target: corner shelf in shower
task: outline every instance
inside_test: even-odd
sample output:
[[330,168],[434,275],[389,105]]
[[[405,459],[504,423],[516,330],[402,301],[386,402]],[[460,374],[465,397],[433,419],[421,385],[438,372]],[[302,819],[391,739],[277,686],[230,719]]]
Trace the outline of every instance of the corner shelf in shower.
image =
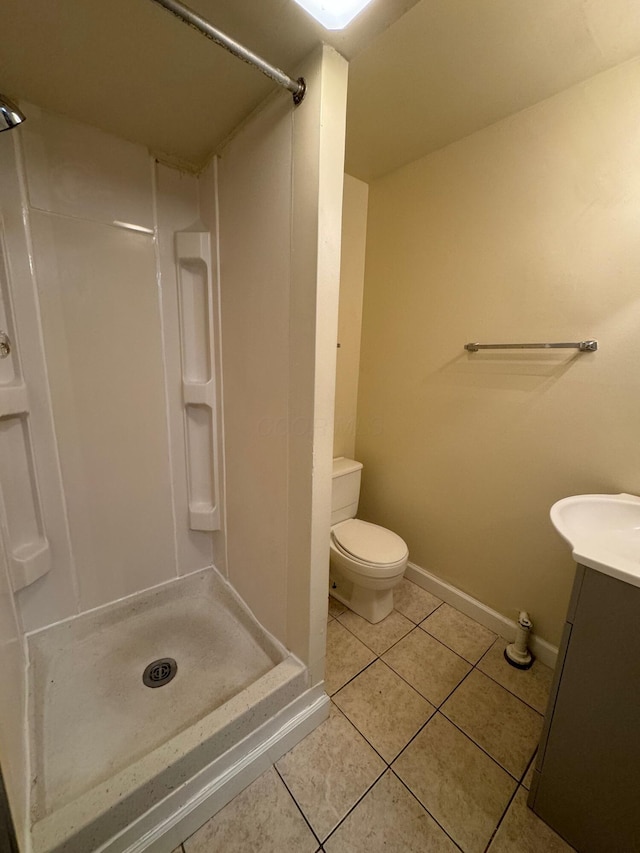
[[213,278],[210,234],[206,231],[193,230],[176,232],[176,251],[178,271],[178,292],[180,319],[182,390],[184,410],[189,512],[189,526],[191,530],[214,531],[220,529],[219,486],[219,475],[217,445],[217,398],[213,357],[215,333],[213,306]]
[[[15,592],[33,583],[49,571],[51,564],[50,546],[43,529],[42,512],[33,455],[31,435],[28,421],[29,403],[26,385],[12,381],[0,386],[0,481],[2,485],[2,520],[12,588]],[[15,376],[13,365],[5,364]]]
[[16,592],[32,584],[51,569],[51,547],[44,528],[42,504],[37,472],[30,418],[31,412],[28,388],[22,373],[20,357],[16,339],[16,329],[8,268],[5,261],[4,229],[0,234],[0,524],[7,560],[12,590]]

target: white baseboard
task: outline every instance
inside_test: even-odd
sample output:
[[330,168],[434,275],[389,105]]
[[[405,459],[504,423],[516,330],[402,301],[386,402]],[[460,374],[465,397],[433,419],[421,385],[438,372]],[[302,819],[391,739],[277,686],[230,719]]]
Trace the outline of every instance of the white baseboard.
[[102,846],[97,853],[170,853],[232,799],[329,716],[330,701],[322,683],[310,689],[237,745],[170,794],[152,809],[131,824],[121,833]]
[[[405,577],[500,636],[511,641],[515,640],[516,623],[428,571],[410,562],[405,572]],[[530,637],[530,648],[536,658],[549,667],[555,667],[558,651],[557,647],[532,633]]]

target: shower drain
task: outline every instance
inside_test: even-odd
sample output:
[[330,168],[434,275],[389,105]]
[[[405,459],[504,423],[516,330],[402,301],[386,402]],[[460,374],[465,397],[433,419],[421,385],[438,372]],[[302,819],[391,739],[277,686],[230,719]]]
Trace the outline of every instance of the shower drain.
[[177,664],[175,660],[171,658],[163,658],[151,662],[145,669],[142,678],[143,682],[147,687],[154,688],[163,686],[172,680],[176,674],[177,670]]

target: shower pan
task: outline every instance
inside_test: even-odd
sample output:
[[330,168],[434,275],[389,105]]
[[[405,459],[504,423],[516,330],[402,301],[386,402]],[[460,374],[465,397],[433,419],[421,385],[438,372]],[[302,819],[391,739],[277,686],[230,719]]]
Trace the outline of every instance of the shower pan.
[[[215,569],[206,569],[29,635],[29,702],[32,709],[30,739],[33,747],[32,836],[34,853],[135,850],[148,825],[170,850],[161,815],[174,812],[199,790],[215,787],[238,759],[279,728],[279,715],[289,717],[292,704],[307,690],[307,668],[261,627],[236,593]],[[169,659],[178,663],[171,677],[162,679],[159,687],[145,683],[144,674],[149,664]],[[161,677],[170,666],[156,663],[156,675]],[[186,833],[182,825],[176,844]]]

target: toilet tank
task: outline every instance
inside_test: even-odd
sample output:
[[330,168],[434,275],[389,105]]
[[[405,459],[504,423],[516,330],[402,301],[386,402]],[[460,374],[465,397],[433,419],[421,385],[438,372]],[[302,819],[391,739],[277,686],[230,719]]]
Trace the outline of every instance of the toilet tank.
[[331,525],[355,517],[357,512],[361,480],[362,463],[343,457],[333,459],[332,504]]

